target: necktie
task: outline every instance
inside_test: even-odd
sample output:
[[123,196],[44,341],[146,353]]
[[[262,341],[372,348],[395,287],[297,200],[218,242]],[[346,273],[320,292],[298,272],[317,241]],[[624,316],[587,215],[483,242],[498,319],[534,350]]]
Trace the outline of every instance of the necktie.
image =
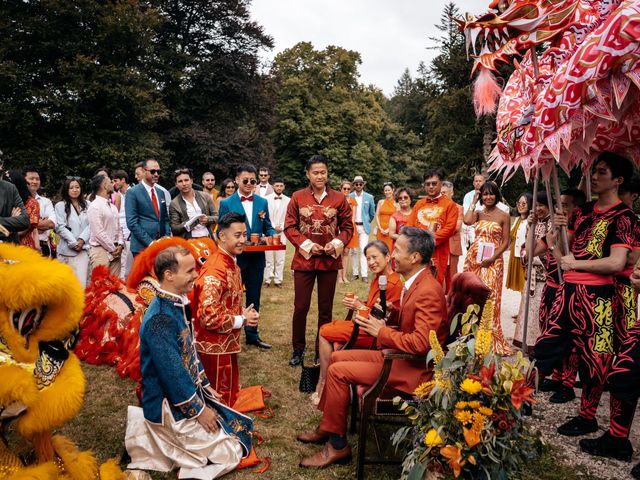
[[253,195],[249,196],[246,196],[248,197],[242,196],[240,197],[241,201],[241,202],[248,201],[252,202],[253,200]]
[[155,191],[155,188],[151,187],[151,196],[152,202],[154,209],[157,218],[160,218],[160,215],[158,202]]

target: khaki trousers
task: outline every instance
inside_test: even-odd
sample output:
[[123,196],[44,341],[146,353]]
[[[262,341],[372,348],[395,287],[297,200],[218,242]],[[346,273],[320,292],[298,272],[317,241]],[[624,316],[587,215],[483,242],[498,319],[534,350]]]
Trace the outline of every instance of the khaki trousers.
[[110,273],[116,276],[119,276],[121,271],[121,261],[120,257],[109,260],[109,253],[103,247],[99,246],[91,246],[89,252],[90,266],[92,271],[96,266],[102,265],[108,267],[110,271]]

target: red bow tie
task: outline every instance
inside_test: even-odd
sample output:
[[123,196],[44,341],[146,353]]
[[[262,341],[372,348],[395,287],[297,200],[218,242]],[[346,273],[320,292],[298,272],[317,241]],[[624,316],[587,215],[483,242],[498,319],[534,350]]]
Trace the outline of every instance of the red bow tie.
[[241,202],[248,201],[252,202],[254,198],[253,195],[245,197],[246,196],[240,196]]

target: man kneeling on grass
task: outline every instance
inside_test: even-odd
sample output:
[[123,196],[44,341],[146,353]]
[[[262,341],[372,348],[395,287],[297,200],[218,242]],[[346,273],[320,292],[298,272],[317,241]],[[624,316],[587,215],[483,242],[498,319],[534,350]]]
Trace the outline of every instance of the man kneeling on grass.
[[125,444],[132,461],[127,468],[165,471],[181,468],[177,478],[213,479],[233,470],[251,448],[252,419],[230,409],[219,402],[219,395],[211,387],[196,352],[192,329],[191,312],[186,294],[192,290],[196,277],[195,260],[189,251],[181,247],[169,247],[157,255],[154,266],[160,285],[156,296],[145,313],[140,330],[140,352],[142,379],[142,408],[129,406]]
[[[426,355],[429,349],[429,331],[434,330],[441,345],[445,342],[448,332],[448,325],[445,298],[442,287],[432,275],[429,265],[436,241],[430,232],[417,228],[403,227],[401,235],[397,239],[393,253],[395,269],[405,280],[400,311],[391,311],[389,316],[399,316],[398,330],[386,326],[385,322],[374,317],[363,318],[358,316],[355,320],[365,332],[376,338],[379,348],[390,348],[417,355]],[[323,468],[335,463],[347,463],[352,455],[346,439],[347,419],[350,397],[350,384],[372,385],[378,377],[383,365],[382,352],[374,350],[342,350],[333,353],[319,407],[323,412],[321,423],[316,430],[298,435],[297,440],[304,443],[324,443],[324,447],[317,453],[302,460],[299,466],[307,468]],[[408,393],[413,392],[418,385],[430,379],[433,373],[425,368],[424,360],[399,360],[394,362],[387,386]]]

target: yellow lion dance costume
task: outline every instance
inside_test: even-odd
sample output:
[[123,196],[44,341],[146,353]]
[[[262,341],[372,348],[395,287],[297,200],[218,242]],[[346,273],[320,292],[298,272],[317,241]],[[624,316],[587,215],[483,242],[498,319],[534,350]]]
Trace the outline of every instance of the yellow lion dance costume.
[[[24,480],[49,479],[86,480],[99,478],[103,480],[123,479],[124,475],[113,459],[99,467],[92,452],[80,452],[69,439],[51,432],[74,417],[82,407],[85,388],[85,379],[78,359],[71,350],[83,308],[84,298],[82,289],[71,268],[58,262],[44,258],[29,248],[0,243],[0,479]],[[27,466],[8,446],[3,434],[9,427],[14,428],[19,435],[33,445],[37,465]]]

